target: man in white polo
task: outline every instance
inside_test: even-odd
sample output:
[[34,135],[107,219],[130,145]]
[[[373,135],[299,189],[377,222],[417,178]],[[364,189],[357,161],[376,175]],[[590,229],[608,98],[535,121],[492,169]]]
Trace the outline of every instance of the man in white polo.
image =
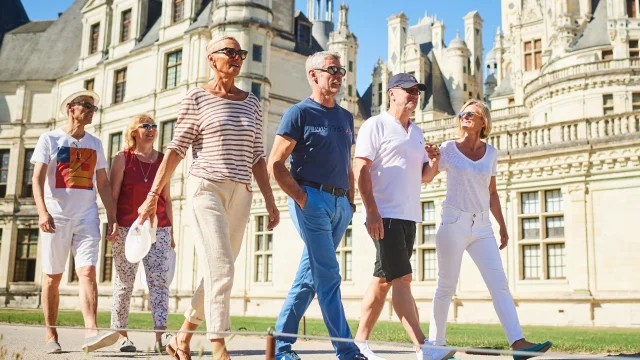
[[[117,231],[115,208],[106,171],[107,163],[101,141],[84,130],[91,123],[100,98],[95,92],[83,90],[72,94],[61,103],[60,110],[69,120],[61,128],[41,134],[30,162],[34,163],[33,180],[33,193],[39,216],[43,270],[42,303],[46,326],[56,326],[59,302],[59,286],[71,250],[79,280],[80,308],[82,312],[86,329],[83,351],[91,351],[115,343],[118,338],[118,332],[111,332],[100,335],[96,329],[97,297],[96,268],[101,240],[96,191],[99,192],[108,219],[107,238],[112,242]],[[55,327],[46,328],[46,352],[52,354],[62,352]]]
[[[430,344],[420,328],[418,312],[411,292],[412,270],[410,261],[416,234],[416,223],[421,221],[420,199],[421,183],[430,182],[437,173],[439,154],[437,148],[425,143],[421,129],[411,121],[410,116],[418,105],[420,92],[426,90],[426,85],[417,82],[414,76],[406,73],[400,73],[391,77],[387,90],[390,99],[389,110],[367,120],[360,128],[356,142],[354,171],[366,214],[366,226],[376,248],[376,257],[373,279],[363,299],[361,316],[358,330],[355,340],[362,353],[370,360],[380,360],[366,342],[383,308],[388,291],[392,289],[393,308],[415,346],[418,359],[440,360],[453,355],[447,350],[429,350]],[[427,150],[433,155],[430,161]]]

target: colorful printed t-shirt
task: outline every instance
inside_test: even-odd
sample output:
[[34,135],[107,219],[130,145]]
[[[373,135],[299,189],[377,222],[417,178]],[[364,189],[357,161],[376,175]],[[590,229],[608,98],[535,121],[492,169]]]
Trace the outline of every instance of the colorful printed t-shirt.
[[48,165],[44,189],[44,197],[48,212],[54,217],[69,218],[98,218],[98,212],[96,201],[95,175],[97,170],[108,168],[101,141],[86,131],[83,139],[77,140],[60,129],[41,134],[31,159],[31,163],[41,162]]

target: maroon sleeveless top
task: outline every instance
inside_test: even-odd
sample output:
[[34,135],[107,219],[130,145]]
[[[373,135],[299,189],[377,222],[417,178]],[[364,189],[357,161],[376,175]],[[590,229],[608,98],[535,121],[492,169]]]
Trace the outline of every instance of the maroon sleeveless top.
[[[140,161],[131,149],[124,150],[125,162],[124,174],[117,203],[117,221],[119,226],[128,227],[132,226],[138,217],[138,209],[146,199],[154,180],[155,176],[163,158],[163,154],[159,152],[157,160],[152,164]],[[156,221],[157,227],[170,227],[171,223],[166,212],[166,201],[161,190],[158,200],[156,215]],[[145,183],[145,173],[147,179]]]

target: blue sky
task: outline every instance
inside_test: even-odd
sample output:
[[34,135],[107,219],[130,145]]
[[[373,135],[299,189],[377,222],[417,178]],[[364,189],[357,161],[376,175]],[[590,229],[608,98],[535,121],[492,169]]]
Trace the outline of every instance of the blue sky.
[[[427,11],[430,15],[434,14],[445,22],[445,40],[447,44],[455,37],[457,29],[463,35],[464,25],[462,18],[470,11],[478,10],[484,21],[483,26],[483,44],[485,54],[492,48],[496,27],[500,25],[501,17],[500,0],[485,0],[481,1],[461,0],[436,1],[432,0],[344,0],[350,6],[349,17],[349,24],[351,29],[358,38],[359,48],[357,70],[357,88],[362,94],[370,82],[372,70],[379,57],[386,61],[387,53],[387,35],[386,18],[395,13],[404,12],[408,18],[409,25],[414,25]],[[21,0],[30,19],[35,20],[55,19],[58,13],[65,11],[74,0]],[[300,10],[306,13],[306,0],[295,0],[296,10]],[[337,22],[337,12],[342,0],[335,0],[335,21]]]

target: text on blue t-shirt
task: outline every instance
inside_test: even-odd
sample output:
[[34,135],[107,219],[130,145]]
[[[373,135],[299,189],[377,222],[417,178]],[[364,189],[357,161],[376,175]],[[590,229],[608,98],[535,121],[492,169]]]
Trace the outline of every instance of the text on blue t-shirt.
[[291,154],[290,160],[291,166],[290,171],[294,179],[310,181],[345,189],[349,189],[349,175],[351,147],[354,143],[354,123],[352,114],[337,104],[332,108],[326,107],[308,98],[286,110],[283,115],[276,134],[286,136],[297,142]]

